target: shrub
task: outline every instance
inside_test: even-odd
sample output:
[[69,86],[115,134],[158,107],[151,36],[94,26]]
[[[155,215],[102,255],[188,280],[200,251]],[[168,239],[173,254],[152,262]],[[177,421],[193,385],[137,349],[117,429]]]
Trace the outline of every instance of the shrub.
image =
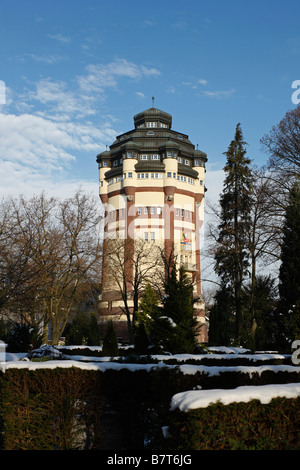
[[118,346],[116,334],[114,329],[113,322],[111,321],[110,320],[107,324],[106,332],[104,337],[103,344],[102,352],[103,356],[109,356],[111,357],[118,356],[119,352],[118,351]]
[[[56,449],[142,449],[147,442],[147,449],[158,450],[193,449],[266,448],[296,448],[299,429],[299,401],[279,399],[263,406],[258,402],[241,403],[224,406],[219,403],[208,408],[184,413],[169,411],[172,396],[179,392],[201,388],[232,388],[246,384],[259,385],[267,383],[287,383],[300,381],[300,372],[264,370],[262,374],[221,370],[218,375],[209,375],[202,370],[192,374],[186,374],[177,367],[139,365],[136,370],[124,363],[106,370],[85,370],[78,367],[66,367],[48,368],[46,364],[36,370],[9,368],[0,377],[0,397],[2,405],[0,412],[0,437],[4,436],[4,448],[8,450],[19,449],[29,450]],[[173,440],[163,440],[161,429],[169,424]]]
[[135,350],[139,355],[147,354],[148,350],[148,349],[150,345],[148,337],[144,323],[140,322],[135,328],[134,337],[134,342]]
[[72,322],[65,329],[64,334],[66,338],[66,345],[100,345],[100,331],[95,314],[93,314],[90,316],[83,313],[77,313],[74,318]]
[[4,442],[5,450],[64,450],[80,448],[83,435],[88,432],[92,435],[91,447],[97,445],[99,438],[99,417],[100,413],[99,394],[99,379],[100,375],[94,372],[71,368],[69,369],[44,369],[33,371],[25,369],[8,369],[2,379],[2,411],[4,431]]
[[7,351],[12,352],[27,352],[34,348],[39,347],[42,343],[42,336],[38,333],[37,329],[28,325],[18,323],[14,323],[14,324],[8,335],[7,340]]
[[268,404],[262,404],[257,399],[246,403],[234,403],[227,405],[217,403],[202,409],[194,410],[185,413],[177,410],[172,413],[169,431],[170,437],[167,444],[173,450],[283,450],[300,449],[300,438],[299,429],[300,413],[299,409],[300,398],[295,399],[275,398]]

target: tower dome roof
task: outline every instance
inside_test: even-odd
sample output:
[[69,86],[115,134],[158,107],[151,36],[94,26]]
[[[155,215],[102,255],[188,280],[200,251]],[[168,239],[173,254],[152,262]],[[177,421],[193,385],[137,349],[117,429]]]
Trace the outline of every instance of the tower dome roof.
[[203,159],[206,161],[207,161],[207,154],[200,150],[196,149],[195,151],[194,149],[194,158],[198,158]]
[[134,117],[134,121],[135,127],[136,127],[148,121],[154,121],[152,120],[163,122],[161,123],[167,124],[168,128],[171,128],[172,121],[172,117],[170,114],[156,108],[152,107],[135,115]]
[[99,162],[103,159],[109,159],[111,156],[111,154],[109,150],[106,150],[102,152],[97,155],[97,162]]

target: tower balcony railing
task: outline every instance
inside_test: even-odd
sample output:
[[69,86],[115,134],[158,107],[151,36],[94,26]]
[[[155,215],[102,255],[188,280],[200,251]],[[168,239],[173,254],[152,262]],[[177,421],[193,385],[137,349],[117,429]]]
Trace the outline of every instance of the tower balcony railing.
[[196,264],[184,262],[183,263],[182,261],[181,266],[185,271],[190,272],[197,272],[197,268]]

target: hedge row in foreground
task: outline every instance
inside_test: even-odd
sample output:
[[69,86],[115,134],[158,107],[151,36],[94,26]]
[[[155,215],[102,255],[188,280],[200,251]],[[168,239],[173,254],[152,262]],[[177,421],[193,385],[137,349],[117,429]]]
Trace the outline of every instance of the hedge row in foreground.
[[[217,388],[229,387],[233,380],[233,371],[228,376],[224,371],[218,376],[208,377],[204,373],[184,374],[177,368],[160,367],[151,369],[130,370],[125,368],[120,370],[108,369],[104,371],[83,369],[78,367],[56,368],[42,368],[36,370],[9,368],[1,376],[0,381],[2,448],[9,450],[19,449],[30,450],[57,449],[143,449],[148,442],[148,449],[163,449],[166,443],[161,432],[162,427],[171,423],[172,433],[176,436],[176,425],[183,438],[182,427],[188,428],[190,424],[182,425],[173,418],[174,414],[170,410],[171,397],[179,392],[199,387]],[[266,375],[251,375],[235,373],[237,385],[250,384],[252,379],[254,385],[275,379],[276,383],[299,382],[299,373],[276,372],[266,371]],[[236,410],[232,412],[230,407],[220,415],[216,406],[214,422],[223,424],[233,422],[239,414],[243,413],[243,404],[239,404]],[[199,431],[196,435],[199,440],[207,443],[208,448],[223,447],[222,438],[218,439],[212,444],[210,435],[214,427],[208,423],[211,418],[207,420],[207,431]],[[258,403],[253,405],[254,421],[259,420],[262,407]],[[289,399],[283,406],[284,414],[290,419],[292,403]],[[180,448],[186,446],[174,438],[174,445]],[[272,412],[275,420],[277,412],[275,407]],[[246,418],[239,426],[248,425]],[[189,420],[191,415],[183,417]],[[193,445],[198,446],[198,440]]]
[[39,370],[32,372],[26,370],[10,369],[3,375],[1,382],[3,448],[7,450],[51,450],[56,449],[61,450],[76,449],[80,444],[83,434],[90,428],[93,439],[92,447],[97,447],[100,438],[99,427],[101,410],[99,380],[99,374],[78,369],[56,370]]
[[263,404],[258,400],[254,400],[244,403],[232,403],[227,405],[216,403],[204,408],[184,412],[177,410],[173,411],[170,421],[166,445],[169,450],[285,450],[300,450],[300,396],[296,399],[275,398],[268,404]]

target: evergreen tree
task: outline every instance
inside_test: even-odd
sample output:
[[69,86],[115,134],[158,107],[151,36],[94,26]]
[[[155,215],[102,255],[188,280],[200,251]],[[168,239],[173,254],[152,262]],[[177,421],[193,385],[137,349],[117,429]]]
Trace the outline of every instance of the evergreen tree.
[[86,344],[88,339],[89,333],[89,317],[82,312],[77,312],[74,317],[71,324],[64,331],[66,338],[66,344],[71,345],[81,345]]
[[216,293],[214,299],[214,303],[210,311],[209,318],[209,344],[216,346],[230,346],[231,342],[234,337],[234,327],[233,304],[233,298],[231,290],[224,284],[223,284]]
[[33,328],[28,325],[15,322],[7,337],[7,351],[12,352],[27,352],[31,350],[41,346],[42,342],[42,337],[38,332],[36,328]]
[[159,304],[159,298],[157,294],[154,290],[149,283],[148,283],[141,299],[136,317],[134,332],[134,341],[135,349],[138,354],[146,354],[151,343],[150,339],[152,322],[156,320],[158,316],[160,311]]
[[242,291],[243,281],[249,265],[249,252],[247,251],[248,237],[250,226],[251,192],[251,171],[249,166],[250,161],[246,156],[245,144],[240,124],[236,126],[235,138],[231,142],[225,155],[227,156],[227,161],[224,168],[225,174],[225,178],[223,192],[220,197],[220,222],[218,228],[218,237],[217,241],[218,245],[215,252],[215,270],[222,280],[222,282],[231,288],[234,296],[235,322],[235,342],[240,343],[242,308]]
[[5,321],[3,320],[5,319],[0,318],[0,340],[5,342],[6,341],[7,333],[7,326]]
[[280,293],[279,310],[283,315],[286,328],[286,335],[290,341],[300,338],[300,233],[299,229],[300,225],[300,185],[297,181],[290,190],[288,205],[287,205],[283,230],[283,236],[281,250],[281,263],[279,275],[279,295]]
[[108,356],[112,357],[117,356],[119,355],[117,339],[112,321],[110,320],[107,325],[107,326],[103,342],[102,355],[104,356]]
[[136,315],[136,328],[139,324],[143,324],[148,335],[150,332],[150,325],[153,320],[159,315],[159,298],[157,294],[154,290],[149,283],[148,283],[142,297],[139,305],[139,309]]
[[175,267],[174,267],[167,281],[165,288],[165,295],[162,300],[163,306],[158,317],[151,323],[151,336],[156,346],[160,346],[164,350],[173,354],[180,353],[193,353],[195,349],[197,342],[196,338],[197,334],[197,321],[194,315],[193,302],[193,284],[183,269],[179,269],[179,277]]
[[[245,313],[243,319],[243,345],[254,350],[278,349],[278,321],[276,313],[277,291],[275,284],[275,280],[270,276],[257,276],[255,282],[254,290],[251,282],[245,286],[244,291],[245,301],[244,299],[245,309]],[[256,316],[252,317],[251,306]]]
[[144,355],[148,353],[148,348],[150,344],[149,341],[148,335],[146,331],[145,325],[142,321],[135,327],[134,334],[134,342],[135,350],[138,354],[142,354]]
[[91,345],[96,346],[100,344],[100,331],[96,316],[95,314],[92,314],[90,320],[88,334],[88,345]]

